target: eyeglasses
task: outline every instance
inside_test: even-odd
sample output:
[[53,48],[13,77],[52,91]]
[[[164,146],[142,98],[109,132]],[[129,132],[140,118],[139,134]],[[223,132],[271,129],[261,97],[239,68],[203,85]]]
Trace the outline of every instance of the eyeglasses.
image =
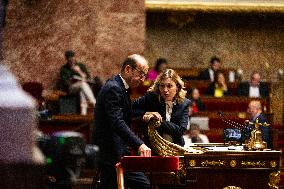
[[144,78],[144,80],[147,76],[148,75],[141,70],[136,69],[138,68],[133,68],[134,71],[135,69],[138,73],[140,78]]

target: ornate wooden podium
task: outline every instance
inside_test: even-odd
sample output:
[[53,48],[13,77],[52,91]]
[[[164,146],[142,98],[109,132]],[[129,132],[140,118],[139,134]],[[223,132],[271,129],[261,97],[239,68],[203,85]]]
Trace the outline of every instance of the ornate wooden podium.
[[184,162],[186,174],[185,181],[186,188],[221,189],[250,189],[254,188],[261,189],[275,188],[279,182],[280,176],[279,167],[280,169],[281,151],[221,151],[219,152],[215,151],[213,152],[207,152],[203,154],[186,154],[184,157]]

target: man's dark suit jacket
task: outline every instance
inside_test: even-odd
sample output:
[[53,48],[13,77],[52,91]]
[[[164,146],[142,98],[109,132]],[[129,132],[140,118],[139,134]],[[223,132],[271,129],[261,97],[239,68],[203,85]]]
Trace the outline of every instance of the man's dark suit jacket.
[[210,77],[209,68],[206,69],[201,72],[200,71],[199,78],[201,80],[211,80]]
[[[249,91],[250,83],[248,82],[243,82],[241,83],[240,83],[237,89],[237,95],[240,96],[244,96],[248,97],[249,95]],[[260,82],[259,88],[260,96],[263,98],[265,98],[269,96],[269,92],[268,88],[265,83]]]
[[[268,148],[272,148],[272,141],[270,132],[270,128],[266,126],[262,126],[261,124],[260,129],[262,132],[262,137],[265,142],[267,142],[267,146]],[[256,121],[256,119],[258,119],[258,122],[263,124],[264,123],[266,122],[267,124],[267,120],[264,114],[260,113],[262,114],[258,114],[260,115],[256,117],[258,118],[253,119],[250,120],[250,122],[255,123]],[[253,125],[249,125],[245,130],[245,135],[247,139],[249,138],[252,130],[253,130],[254,126],[254,123]]]
[[149,92],[135,101],[133,104],[133,109],[135,116],[140,117],[138,116],[142,116],[147,112],[159,112],[163,119],[164,120],[161,125],[158,131],[159,131],[160,134],[163,133],[169,134],[173,139],[174,143],[179,145],[184,146],[184,140],[182,136],[187,127],[188,121],[188,109],[190,104],[190,100],[186,99],[182,103],[178,103],[174,104],[172,109],[171,120],[169,121],[165,121],[166,119],[166,106],[165,102],[161,97],[159,101],[159,97],[156,93],[150,92]]
[[119,75],[107,81],[105,85],[102,87],[100,92],[97,98],[95,109],[95,119],[94,126],[95,130],[94,139],[94,143],[99,145],[100,149],[101,160],[109,165],[114,165],[119,161],[121,157],[127,155],[131,155],[127,147],[133,147],[133,149],[138,149],[139,146],[144,143],[144,142],[137,137],[130,129],[129,127],[131,119],[131,101],[125,89],[125,87]]

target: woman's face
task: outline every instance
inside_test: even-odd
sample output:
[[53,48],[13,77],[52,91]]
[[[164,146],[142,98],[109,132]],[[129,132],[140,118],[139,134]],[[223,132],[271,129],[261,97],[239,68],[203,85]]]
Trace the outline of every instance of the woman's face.
[[167,64],[165,63],[163,63],[159,65],[159,69],[158,67],[159,73],[160,73],[164,72],[167,68]]
[[219,73],[217,77],[217,82],[221,84],[225,82],[225,78],[223,74],[221,73]]
[[192,93],[192,97],[195,101],[196,100],[200,97],[199,91],[197,89],[193,89]]
[[164,99],[166,101],[173,101],[174,98],[176,94],[178,89],[176,84],[171,78],[167,78],[162,80],[161,81],[159,85],[159,90],[161,95]]

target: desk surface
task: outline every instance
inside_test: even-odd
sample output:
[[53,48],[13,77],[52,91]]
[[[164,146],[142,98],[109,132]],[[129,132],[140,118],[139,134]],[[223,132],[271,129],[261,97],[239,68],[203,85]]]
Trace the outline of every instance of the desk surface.
[[87,141],[87,142],[91,142],[91,135],[93,131],[93,124],[94,116],[92,115],[81,115],[67,114],[65,115],[54,115],[53,114],[52,119],[45,119],[39,120],[39,128],[43,133],[47,134],[51,134],[58,131],[73,131],[82,133],[85,137]]

